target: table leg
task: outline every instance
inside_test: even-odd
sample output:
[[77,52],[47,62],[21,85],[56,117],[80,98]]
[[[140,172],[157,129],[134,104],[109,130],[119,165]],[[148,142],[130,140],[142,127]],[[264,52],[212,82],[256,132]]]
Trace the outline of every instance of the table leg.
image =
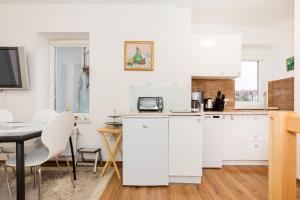
[[112,162],[116,172],[117,176],[120,181],[121,178],[120,173],[117,166],[115,159],[115,157],[118,151],[118,147],[119,147],[122,136],[121,134],[117,139],[114,147],[112,151],[108,142],[105,136],[105,133],[101,133],[101,134],[103,137],[104,142],[107,152],[109,155],[109,161],[107,161],[101,173],[101,175],[102,177],[106,169],[110,164]]
[[72,161],[73,171],[73,179],[76,180],[76,166],[74,152],[73,148],[72,139],[73,138],[69,137],[70,148],[72,157]]
[[22,141],[20,141],[16,143],[16,172],[17,170],[16,177],[17,175],[16,180],[17,196],[17,200],[25,200],[25,174],[24,152],[24,142]]

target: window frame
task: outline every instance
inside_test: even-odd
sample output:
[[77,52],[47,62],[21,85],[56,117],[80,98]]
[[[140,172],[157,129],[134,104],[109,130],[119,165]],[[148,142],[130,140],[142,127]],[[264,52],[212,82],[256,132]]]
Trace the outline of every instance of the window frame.
[[[241,64],[241,66],[243,62],[256,62],[257,64],[257,95],[258,97],[257,101],[250,101],[252,102],[244,101],[236,101],[236,98],[235,101],[235,107],[233,108],[237,109],[241,108],[241,109],[245,108],[249,109],[263,106],[261,102],[260,89],[260,72],[261,60],[259,59],[242,59]],[[235,86],[235,95],[236,93],[236,84]],[[234,97],[235,99],[235,96]]]
[[[58,47],[84,47],[89,48],[89,44],[88,40],[50,40],[49,43],[49,108],[55,110],[55,48]],[[90,108],[88,113],[73,113],[77,116],[89,116],[90,112]],[[90,97],[89,99],[89,109],[90,107]]]

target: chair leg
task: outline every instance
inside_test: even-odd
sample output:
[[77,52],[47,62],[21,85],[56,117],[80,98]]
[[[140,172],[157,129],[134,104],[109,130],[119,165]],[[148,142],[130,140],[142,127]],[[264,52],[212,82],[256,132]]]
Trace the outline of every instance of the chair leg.
[[97,150],[95,157],[94,166],[93,173],[96,173],[97,169],[98,157],[99,157],[99,153]]
[[77,162],[78,162],[80,158],[80,154],[77,150],[77,154],[75,164],[77,167]]
[[99,157],[100,165],[103,166],[103,159],[101,151],[101,148],[99,151]]
[[41,166],[40,165],[36,167],[38,167],[38,176],[39,174],[38,179],[38,200],[42,200],[42,196],[41,185]]
[[69,164],[68,158],[69,157],[65,156],[68,168],[69,172],[69,173],[73,187],[74,188],[75,188],[75,184],[72,176],[72,172]]
[[55,158],[57,166],[58,172],[60,177],[62,177],[62,175],[60,167],[58,160],[58,159],[57,155]]
[[37,166],[34,166],[34,188],[36,188],[37,172]]
[[4,165],[5,170],[6,178],[7,185],[9,194],[9,200],[11,200],[12,199],[10,186],[9,181],[8,172],[7,171],[7,167],[8,166]]
[[84,156],[83,152],[82,154],[81,152],[81,157],[82,161],[85,161]]

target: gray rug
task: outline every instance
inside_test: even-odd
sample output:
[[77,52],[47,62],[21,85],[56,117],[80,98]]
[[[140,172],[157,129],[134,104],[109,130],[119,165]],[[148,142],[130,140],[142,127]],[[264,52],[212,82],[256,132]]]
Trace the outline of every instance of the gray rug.
[[[73,188],[68,171],[66,167],[61,168],[63,177],[61,178],[59,175],[56,167],[42,167],[42,188],[43,200],[98,200],[103,192],[105,188],[112,176],[114,172],[113,168],[108,169],[105,175],[102,177],[99,175],[101,168],[97,168],[97,174],[92,174],[92,167],[83,167],[79,166],[81,167],[77,167],[77,179],[75,182],[76,188]],[[26,189],[26,199],[33,200],[37,199],[37,188],[34,188],[33,175],[30,174],[30,170],[26,168],[26,177],[25,181]],[[8,200],[9,198],[4,169],[0,167],[0,200]],[[9,177],[13,198],[16,199],[15,194],[16,189],[15,184],[15,176],[12,170],[8,168]]]

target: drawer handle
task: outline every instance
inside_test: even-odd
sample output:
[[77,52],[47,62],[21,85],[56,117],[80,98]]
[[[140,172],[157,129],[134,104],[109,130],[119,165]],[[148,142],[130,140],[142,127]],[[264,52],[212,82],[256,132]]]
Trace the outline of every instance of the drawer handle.
[[200,123],[201,121],[201,119],[197,119],[197,122]]
[[147,128],[149,127],[146,125],[141,126],[146,129]]
[[254,147],[257,148],[260,146],[256,144]]

